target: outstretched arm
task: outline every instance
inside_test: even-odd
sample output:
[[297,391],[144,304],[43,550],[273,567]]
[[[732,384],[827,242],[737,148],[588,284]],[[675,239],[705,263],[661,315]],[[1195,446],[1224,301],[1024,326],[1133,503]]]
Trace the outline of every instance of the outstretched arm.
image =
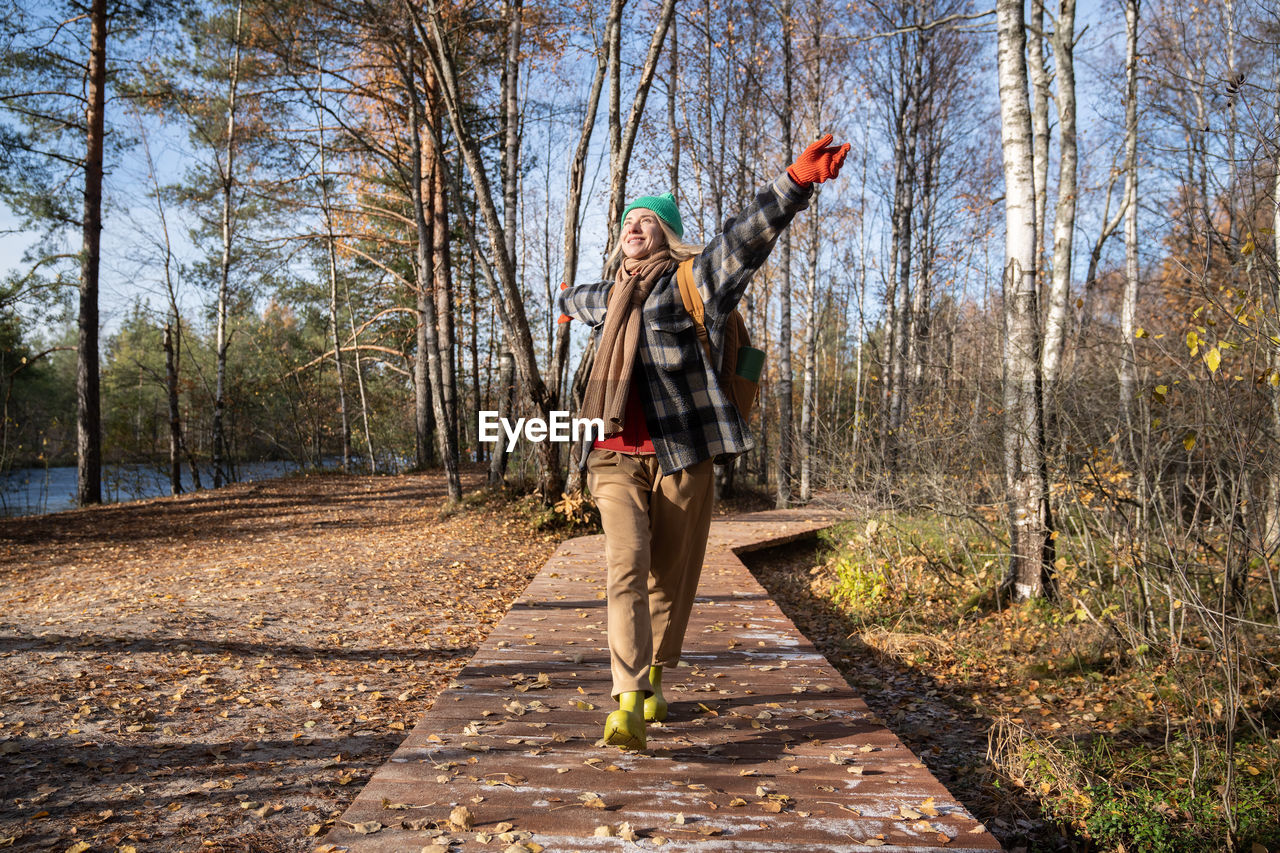
[[813,185],[837,176],[850,148],[848,144],[832,146],[833,137],[829,134],[808,147],[782,175],[758,192],[750,205],[737,216],[726,221],[722,232],[709,242],[694,265],[694,277],[707,307],[709,323],[721,320],[737,306],[751,277],[767,258],[780,235],[797,212],[807,208]]

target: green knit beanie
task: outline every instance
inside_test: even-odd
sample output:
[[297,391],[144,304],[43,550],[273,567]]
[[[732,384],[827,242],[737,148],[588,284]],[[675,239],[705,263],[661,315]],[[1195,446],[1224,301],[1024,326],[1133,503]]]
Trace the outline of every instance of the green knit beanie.
[[674,197],[670,192],[659,196],[642,196],[631,202],[625,209],[622,215],[622,221],[625,222],[627,214],[635,208],[644,208],[652,211],[679,237],[683,238],[683,225]]

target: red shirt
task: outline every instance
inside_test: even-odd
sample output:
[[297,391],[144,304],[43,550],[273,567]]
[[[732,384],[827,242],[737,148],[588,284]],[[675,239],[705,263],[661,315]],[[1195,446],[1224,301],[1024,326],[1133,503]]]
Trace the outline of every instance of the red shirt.
[[623,428],[621,432],[603,439],[599,439],[594,442],[593,448],[612,450],[629,455],[655,454],[656,450],[650,436],[639,389],[638,374],[633,374],[624,411]]

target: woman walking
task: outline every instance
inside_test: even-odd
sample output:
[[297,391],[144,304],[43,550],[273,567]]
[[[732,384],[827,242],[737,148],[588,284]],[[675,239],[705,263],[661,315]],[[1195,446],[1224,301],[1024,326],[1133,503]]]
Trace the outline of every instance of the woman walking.
[[[717,375],[726,322],[742,297],[749,282],[795,214],[807,207],[813,185],[837,176],[850,145],[834,146],[830,134],[812,145],[780,176],[757,193],[752,203],[701,250],[683,241],[683,224],[672,194],[640,197],[625,208],[619,239],[606,267],[621,261],[615,279],[576,286],[561,293],[561,312],[591,325],[598,345],[580,417],[604,419],[606,438],[596,441],[586,459],[587,482],[602,517],[607,565],[607,631],[611,657],[612,695],[620,705],[605,721],[604,741],[629,750],[646,748],[645,722],[665,720],[668,706],[662,691],[663,671],[677,664],[705,554],[713,493],[713,460],[728,459],[752,449],[754,441]],[[676,267],[691,258],[693,282],[703,302],[707,352],[680,293]]]

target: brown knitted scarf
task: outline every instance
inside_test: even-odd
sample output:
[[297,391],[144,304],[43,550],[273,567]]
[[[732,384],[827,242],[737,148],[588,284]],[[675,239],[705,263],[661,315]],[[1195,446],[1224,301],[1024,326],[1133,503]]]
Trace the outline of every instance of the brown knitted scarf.
[[605,423],[605,435],[614,435],[622,430],[624,411],[640,337],[642,307],[655,283],[677,265],[664,248],[643,259],[624,259],[609,294],[604,325],[579,416],[585,418],[602,418]]

